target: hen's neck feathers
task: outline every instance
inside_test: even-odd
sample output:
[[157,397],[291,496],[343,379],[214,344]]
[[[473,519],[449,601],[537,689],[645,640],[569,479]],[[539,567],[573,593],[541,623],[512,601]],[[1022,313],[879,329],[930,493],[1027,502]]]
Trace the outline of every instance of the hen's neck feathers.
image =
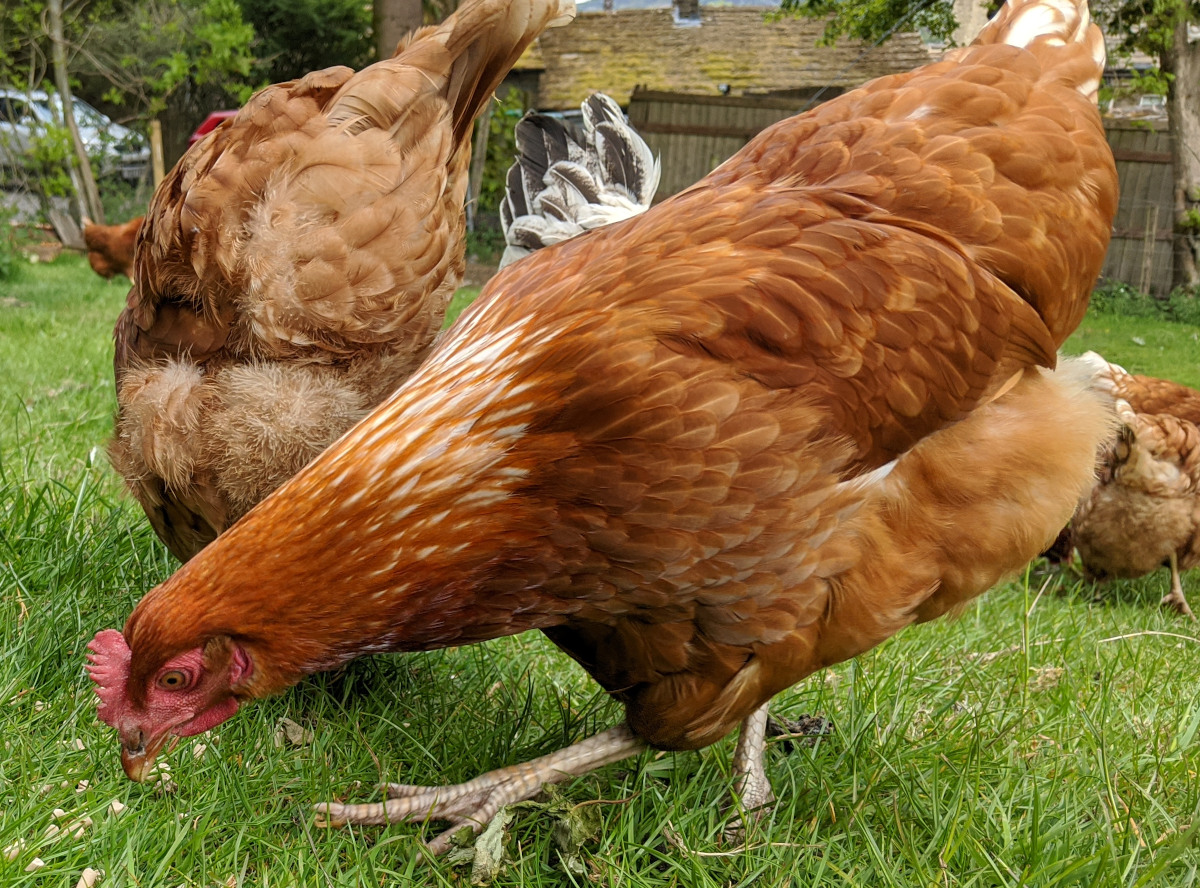
[[307,675],[372,652],[430,649],[479,641],[554,624],[562,619],[544,588],[557,568],[542,530],[552,521],[538,497],[519,492],[537,462],[563,455],[569,445],[565,435],[540,435],[516,448],[539,404],[554,403],[554,371],[539,373],[536,383],[515,384],[514,362],[497,359],[515,346],[519,330],[477,337],[474,346],[433,356],[417,377],[331,448],[318,470],[302,472],[143,599],[126,624],[125,634],[133,651],[132,680],[141,682],[170,657],[220,636],[232,636],[248,650],[257,667],[246,691],[253,697],[275,692]]

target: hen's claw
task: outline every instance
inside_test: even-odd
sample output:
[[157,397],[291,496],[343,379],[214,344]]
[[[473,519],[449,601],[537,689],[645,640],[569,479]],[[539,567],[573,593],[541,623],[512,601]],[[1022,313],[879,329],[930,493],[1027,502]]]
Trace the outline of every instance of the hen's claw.
[[451,839],[464,825],[478,833],[503,806],[532,796],[540,789],[540,785],[531,792],[522,791],[523,784],[511,774],[494,777],[512,769],[501,769],[469,782],[449,787],[429,787],[388,784],[385,789],[389,799],[382,803],[348,804],[327,803],[315,806],[318,812],[317,825],[324,827],[342,826],[347,824],[378,825],[407,821],[444,820],[453,825],[426,843],[432,853],[440,854],[448,850]]
[[525,763],[494,770],[464,783],[450,786],[430,787],[388,783],[384,788],[388,800],[378,803],[354,804],[323,803],[316,806],[318,827],[331,827],[349,824],[378,825],[401,822],[447,821],[454,825],[425,844],[433,854],[440,854],[449,849],[453,835],[465,825],[477,833],[505,806],[534,797],[545,785],[561,782],[630,756],[641,750],[644,745],[626,726],[610,729],[571,746]]
[[829,735],[833,729],[832,722],[821,716],[803,715],[796,719],[778,718],[768,715],[765,731],[765,737],[779,739],[778,747],[786,754],[791,754],[798,745],[812,746],[822,737]]

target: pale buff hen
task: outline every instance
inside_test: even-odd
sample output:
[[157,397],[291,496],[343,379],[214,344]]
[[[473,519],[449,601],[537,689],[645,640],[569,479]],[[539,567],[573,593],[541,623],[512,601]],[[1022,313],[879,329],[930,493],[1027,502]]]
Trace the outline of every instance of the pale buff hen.
[[1092,352],[1085,356],[1096,369],[1096,387],[1115,398],[1120,425],[1118,434],[1098,450],[1098,482],[1081,501],[1070,526],[1070,540],[1078,551],[1086,573],[1093,578],[1121,577],[1136,578],[1166,566],[1170,572],[1170,588],[1161,603],[1195,620],[1184,593],[1180,572],[1200,565],[1200,426],[1200,392],[1172,381],[1132,374]]
[[167,547],[186,561],[381,402],[422,361],[443,321],[447,303],[464,270],[464,199],[473,122],[524,48],[547,26],[569,20],[575,7],[560,0],[485,0],[467,5],[439,26],[422,29],[400,45],[395,56],[364,69],[331,68],[258,92],[238,114],[191,149],[157,190],[142,227],[136,255],[136,282],[115,328],[118,413],[110,457]]
[[[1115,169],[1094,102],[1105,50],[1083,4],[1019,0],[1004,7],[975,44],[940,63],[873,83],[769,129],[697,185],[637,216],[538,251],[501,271],[420,368],[377,410],[139,603],[122,630],[101,631],[89,646],[102,719],[118,730],[126,774],[141,780],[170,737],[195,734],[230,717],[242,704],[369,652],[431,650],[540,628],[626,707],[626,723],[549,756],[453,787],[392,786],[384,804],[319,806],[325,823],[445,820],[478,828],[501,806],[644,748],[698,749],[744,725],[735,758],[744,807],[754,809],[772,798],[762,761],[764,709],[771,696],[820,668],[863,652],[906,626],[953,610],[1027,563],[1063,527],[1092,478],[1094,450],[1111,430],[1111,403],[1092,388],[1088,368],[1056,363],[1056,349],[1079,321],[1105,255],[1116,198]],[[444,851],[448,832],[429,843]]]

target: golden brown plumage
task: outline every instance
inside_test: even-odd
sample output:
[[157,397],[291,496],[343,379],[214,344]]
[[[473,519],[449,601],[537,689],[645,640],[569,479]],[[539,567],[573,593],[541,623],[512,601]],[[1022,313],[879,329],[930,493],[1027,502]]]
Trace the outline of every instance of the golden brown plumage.
[[112,225],[97,224],[85,219],[82,230],[89,264],[95,273],[109,280],[116,274],[121,274],[132,280],[134,251],[136,235],[145,216],[140,216],[123,223]]
[[1200,565],[1200,429],[1192,417],[1200,418],[1200,392],[1170,381],[1134,375],[1090,352],[1088,357],[1097,368],[1097,388],[1115,397],[1121,430],[1099,450],[1097,483],[1082,501],[1071,523],[1071,537],[1086,571],[1094,577],[1140,577],[1166,565],[1171,570],[1171,588],[1161,603],[1193,616],[1183,591],[1179,572]]
[[[907,76],[885,78],[766,131],[702,182],[641,215],[540,251],[502,271],[415,373],[382,406],[137,605],[122,634],[108,629],[91,644],[103,718],[120,731],[126,773],[140,779],[167,738],[212,726],[246,701],[368,652],[431,649],[541,628],[626,706],[627,724],[549,757],[451,788],[398,787],[387,805],[322,807],[330,822],[441,818],[475,825],[545,783],[630,755],[645,743],[675,749],[708,745],[746,720],[738,757],[748,801],[770,798],[761,766],[761,709],[772,695],[818,669],[866,650],[910,623],[946,613],[1028,562],[1066,521],[1091,478],[1094,451],[1111,426],[1111,407],[1073,363],[1053,371],[1056,350],[1081,315],[1105,253],[1116,197],[1115,171],[1092,96],[1103,64],[1103,41],[1081,8],[1015,0],[988,29],[984,44],[1008,37],[1028,47],[981,44]],[[178,670],[188,679],[180,690],[159,681]]]
[[137,282],[115,329],[119,412],[110,457],[174,555],[185,561],[361,418],[413,370],[428,350],[464,269],[464,198],[472,122],[523,49],[560,13],[555,0],[490,0],[474,3],[439,26],[421,29],[393,57],[361,71],[333,67],[259,92],[238,115],[191,149],[154,194],[137,255]]
[[1134,412],[1145,414],[1168,414],[1191,423],[1200,423],[1200,392],[1174,381],[1129,373],[1121,366],[1107,362],[1093,351],[1086,355],[1097,368],[1097,386],[1117,400],[1124,400]]

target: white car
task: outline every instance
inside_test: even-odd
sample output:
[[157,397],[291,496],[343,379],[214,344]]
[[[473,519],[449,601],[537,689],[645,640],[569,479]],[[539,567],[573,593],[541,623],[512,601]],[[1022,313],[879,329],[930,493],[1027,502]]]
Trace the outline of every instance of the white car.
[[[80,134],[99,175],[117,172],[125,180],[138,180],[145,172],[149,163],[149,149],[143,136],[117,123],[78,97],[73,97],[73,110]],[[0,87],[0,166],[15,165],[30,146],[31,141],[51,128],[63,126],[61,97],[57,94],[39,90],[27,91]]]

